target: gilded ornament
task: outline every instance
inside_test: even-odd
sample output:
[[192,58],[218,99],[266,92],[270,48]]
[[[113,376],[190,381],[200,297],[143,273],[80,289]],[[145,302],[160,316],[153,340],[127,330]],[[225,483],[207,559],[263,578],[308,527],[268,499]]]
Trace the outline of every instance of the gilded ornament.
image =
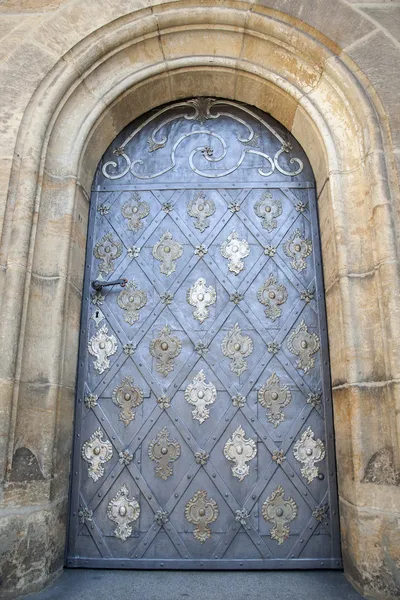
[[188,204],[187,209],[188,215],[194,218],[194,227],[202,232],[210,226],[210,222],[209,217],[215,213],[215,204],[213,200],[207,198],[203,192],[198,192],[194,197]]
[[243,408],[245,405],[246,401],[246,397],[240,394],[237,394],[231,398],[232,402],[232,405],[236,408]]
[[267,351],[272,354],[274,355],[278,353],[281,347],[279,343],[275,342],[268,342],[267,345]]
[[278,464],[279,465],[280,465],[286,460],[286,456],[285,456],[283,451],[281,450],[274,450],[272,456],[272,460]]
[[240,425],[233,433],[226,443],[223,450],[225,458],[235,463],[231,468],[232,475],[242,481],[249,473],[250,467],[247,463],[253,459],[257,453],[257,449],[256,442],[250,438],[245,438],[245,433],[242,427]]
[[103,204],[98,206],[97,211],[101,216],[103,216],[107,215],[110,211],[110,206],[105,204]]
[[326,504],[320,506],[316,506],[312,513],[312,515],[317,521],[321,522],[328,517],[329,506],[330,505]]
[[264,192],[259,200],[255,203],[254,207],[254,211],[257,216],[262,219],[262,226],[269,232],[270,232],[277,228],[277,219],[283,212],[281,200],[277,199],[273,199],[271,192]]
[[117,350],[117,341],[114,335],[108,335],[108,329],[105,324],[89,339],[88,349],[90,354],[96,357],[94,364],[95,370],[100,374],[110,367],[110,362],[108,357],[114,355]]
[[154,246],[152,250],[153,257],[160,262],[160,272],[169,277],[176,269],[176,262],[183,254],[183,246],[178,241],[174,240],[172,234],[167,231],[161,237],[159,241]]
[[288,297],[288,293],[286,287],[282,284],[278,284],[277,278],[271,273],[268,278],[257,292],[257,300],[266,307],[264,311],[267,318],[274,322],[278,318],[281,316],[282,312],[280,306],[285,303]]
[[307,268],[306,258],[312,254],[312,244],[311,240],[306,239],[299,229],[296,229],[291,235],[288,240],[284,243],[283,248],[286,255],[292,259],[290,264],[294,270],[301,271]]
[[127,253],[130,258],[136,258],[139,256],[140,252],[140,248],[135,246],[134,246],[127,248]]
[[96,290],[92,295],[91,300],[92,304],[97,305],[95,306],[100,306],[104,303],[105,297],[101,292],[100,290]]
[[240,203],[232,202],[231,202],[229,206],[229,210],[233,213],[235,213],[239,212],[241,207]]
[[150,211],[150,207],[148,203],[144,201],[141,201],[140,196],[138,192],[134,192],[131,200],[125,203],[122,207],[121,212],[123,217],[128,220],[127,229],[133,231],[139,231],[143,226],[142,220],[149,215]]
[[221,348],[223,355],[231,359],[230,366],[231,371],[237,375],[240,376],[248,367],[247,361],[244,359],[252,353],[254,347],[252,339],[246,335],[242,335],[241,329],[237,322],[230,331],[228,331],[221,343]]
[[207,452],[203,451],[199,451],[194,454],[195,460],[196,463],[202,466],[206,465],[209,459],[209,455]]
[[169,513],[163,510],[159,510],[155,512],[154,517],[154,521],[160,526],[165,525],[169,520]]
[[211,530],[209,526],[211,523],[215,522],[219,515],[219,511],[218,506],[214,499],[208,498],[206,490],[198,490],[188,502],[185,507],[185,516],[188,521],[195,526],[193,533],[195,538],[203,544],[211,535]]
[[271,257],[275,256],[276,252],[276,247],[269,245],[268,245],[264,247],[264,254],[270,257]]
[[174,298],[174,296],[172,293],[166,292],[161,294],[160,295],[160,299],[163,304],[167,305],[171,304]]
[[301,471],[302,476],[310,483],[318,476],[319,470],[318,466],[314,464],[323,460],[325,456],[325,448],[323,442],[319,439],[315,440],[313,431],[312,431],[311,427],[308,427],[294,445],[293,450],[293,454],[297,461],[303,464]]
[[134,354],[136,350],[136,344],[132,342],[128,342],[130,343],[126,343],[123,347],[123,350],[126,355],[130,356]]
[[304,213],[305,211],[308,207],[308,203],[303,203],[302,201],[298,201],[295,205],[295,207],[296,211],[300,213]]
[[194,349],[200,356],[204,357],[208,352],[208,346],[204,343],[200,341],[201,342],[197,342]]
[[171,213],[173,209],[173,205],[169,202],[164,202],[162,205],[162,209],[166,214],[170,214]]
[[235,304],[237,305],[238,304],[242,301],[244,297],[243,294],[237,293],[239,292],[235,292],[231,294],[229,300]]
[[128,466],[132,461],[134,457],[132,453],[127,449],[124,450],[119,452],[119,463],[125,466]]
[[175,440],[170,439],[170,435],[168,430],[165,426],[150,443],[148,449],[148,455],[151,460],[156,462],[155,472],[157,477],[161,478],[163,480],[167,480],[167,478],[173,474],[173,461],[177,460],[181,453],[181,448],[179,443]]
[[298,357],[296,364],[297,368],[302,370],[306,373],[315,366],[315,358],[313,355],[317,353],[320,348],[320,341],[318,336],[314,333],[309,331],[307,326],[303,320],[290,335],[288,339],[287,346],[290,352]]
[[237,275],[246,267],[242,259],[250,255],[250,248],[246,239],[240,240],[237,232],[234,230],[222,244],[220,249],[222,256],[228,260],[228,269]]
[[157,398],[157,403],[162,410],[168,409],[171,405],[171,398],[165,395],[160,396],[162,397]]
[[194,252],[197,255],[201,258],[205,256],[208,252],[208,250],[203,244],[199,244],[201,245],[196,246]]
[[118,525],[114,531],[115,536],[124,542],[132,534],[132,528],[131,524],[139,518],[140,512],[140,507],[138,502],[135,497],[129,498],[130,493],[128,488],[124,483],[115,496],[109,503],[107,507],[107,517]]
[[310,404],[314,409],[318,409],[321,408],[321,402],[322,394],[321,392],[317,392],[315,393],[309,393],[307,399],[307,404]]
[[185,391],[185,400],[190,404],[195,407],[192,411],[192,417],[201,424],[210,417],[210,409],[207,407],[215,402],[217,396],[217,392],[216,388],[212,382],[206,383],[206,377],[202,369],[194,378],[191,384],[188,385]]
[[84,397],[84,401],[86,408],[91,409],[92,409],[98,405],[97,403],[98,397],[97,395],[89,394],[88,394]]
[[285,417],[283,409],[292,401],[292,393],[286,385],[280,385],[280,380],[277,374],[274,372],[266,381],[264,385],[258,390],[258,400],[261,406],[267,409],[267,420],[273,424],[275,428],[282,422],[283,422]]
[[211,285],[207,287],[205,278],[199,278],[191,287],[187,292],[187,302],[195,308],[192,315],[202,324],[209,316],[209,311],[208,307],[216,303],[216,290]]
[[99,272],[107,275],[114,271],[114,262],[122,253],[123,246],[121,242],[117,240],[114,240],[112,232],[109,232],[102,237],[96,244],[93,251],[94,256],[100,261],[99,268]]
[[301,293],[301,299],[307,303],[312,302],[310,301],[314,299],[315,291],[314,289],[310,290],[306,290],[302,292]]
[[117,298],[117,303],[120,308],[125,311],[124,319],[129,325],[133,325],[139,318],[139,312],[146,304],[148,299],[146,292],[137,288],[137,284],[134,280],[130,280],[125,286],[119,294]]
[[295,519],[298,513],[298,508],[292,497],[284,497],[285,492],[282,486],[278,485],[274,492],[267,498],[262,507],[262,517],[268,522],[273,523],[274,527],[270,530],[271,538],[277,541],[279,546],[289,537],[290,531],[289,523]]
[[243,509],[239,509],[235,511],[235,521],[239,523],[244,527],[246,526],[248,521],[250,517],[250,515],[247,510],[244,507]]
[[99,427],[83,445],[81,453],[83,458],[88,464],[88,476],[95,482],[104,475],[104,469],[103,464],[110,460],[111,460],[113,452],[112,449],[112,445],[109,440],[104,440],[102,431]]
[[87,508],[88,507],[81,507],[78,512],[78,515],[80,524],[85,524],[86,520],[88,522],[92,522],[93,512],[92,510]]
[[156,360],[156,370],[165,377],[172,371],[174,370],[174,359],[181,353],[182,347],[181,341],[176,337],[170,335],[171,331],[168,325],[162,328],[157,338],[152,340],[149,347],[150,353]]
[[125,426],[128,426],[131,421],[135,419],[135,413],[133,409],[137,408],[143,401],[143,390],[138,386],[134,386],[134,379],[130,376],[126,376],[121,382],[112,392],[112,402],[120,409],[119,414],[119,420],[123,422]]

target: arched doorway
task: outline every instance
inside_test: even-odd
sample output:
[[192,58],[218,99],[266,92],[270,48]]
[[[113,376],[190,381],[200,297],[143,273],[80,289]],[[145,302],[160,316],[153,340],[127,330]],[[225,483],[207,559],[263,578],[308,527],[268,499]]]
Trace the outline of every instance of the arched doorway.
[[305,154],[291,134],[269,116],[236,102],[202,98],[178,102],[157,110],[127,127],[108,148],[95,174],[91,202],[80,348],[68,566],[145,568],[336,568],[341,567],[327,339],[316,203],[313,174]]

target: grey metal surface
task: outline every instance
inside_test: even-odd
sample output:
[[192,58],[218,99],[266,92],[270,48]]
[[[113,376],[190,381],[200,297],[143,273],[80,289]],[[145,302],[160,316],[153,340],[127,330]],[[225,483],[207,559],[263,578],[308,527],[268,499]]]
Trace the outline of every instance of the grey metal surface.
[[[67,566],[199,569],[341,568],[328,350],[315,193],[310,165],[295,139],[270,117],[236,103],[204,100],[178,103],[155,112],[124,130],[105,153],[95,177],[91,201],[79,363]],[[97,293],[89,286],[92,280],[128,278],[128,288],[106,287]]]

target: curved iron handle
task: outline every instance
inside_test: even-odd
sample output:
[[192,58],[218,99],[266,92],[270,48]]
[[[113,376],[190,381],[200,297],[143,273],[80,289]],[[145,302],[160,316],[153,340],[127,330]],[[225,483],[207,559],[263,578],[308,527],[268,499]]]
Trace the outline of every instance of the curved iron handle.
[[97,291],[101,291],[103,287],[118,285],[122,286],[120,287],[125,287],[129,279],[123,278],[117,280],[109,282],[99,281],[101,280],[96,280],[92,281],[92,287]]

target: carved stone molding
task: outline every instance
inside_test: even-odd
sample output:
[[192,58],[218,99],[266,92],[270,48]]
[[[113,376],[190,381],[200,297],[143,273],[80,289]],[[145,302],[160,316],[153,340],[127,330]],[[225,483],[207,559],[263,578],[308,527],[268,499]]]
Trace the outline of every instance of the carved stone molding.
[[88,464],[88,476],[95,482],[104,475],[104,469],[103,465],[111,459],[113,454],[112,445],[109,440],[104,440],[102,431],[99,427],[83,445],[81,451],[82,457]]
[[168,325],[162,328],[157,338],[152,340],[149,347],[150,353],[157,361],[156,366],[157,371],[165,377],[172,371],[174,370],[174,360],[180,353],[182,349],[182,342],[176,337],[170,335],[171,331]]
[[280,306],[285,303],[288,297],[288,293],[286,287],[282,284],[278,284],[277,278],[271,273],[265,282],[259,289],[257,292],[257,300],[266,307],[264,311],[267,318],[274,321],[281,316],[282,312]]
[[236,275],[238,275],[245,267],[243,260],[246,257],[250,254],[250,248],[246,239],[240,240],[236,231],[233,231],[222,244],[220,249],[222,256],[228,260],[228,269]]
[[232,372],[239,376],[248,368],[247,361],[244,359],[251,354],[253,350],[253,341],[248,335],[242,335],[240,326],[237,322],[230,331],[228,331],[221,343],[221,348],[223,355],[230,359],[231,359],[230,368]]
[[143,401],[143,390],[138,386],[134,386],[134,379],[130,376],[126,376],[121,382],[112,392],[112,399],[115,405],[120,408],[119,415],[119,420],[123,422],[126,427],[130,422],[135,419],[135,413],[133,409],[139,406]]
[[323,442],[319,439],[315,440],[313,431],[312,431],[311,427],[308,427],[294,445],[293,450],[293,454],[297,461],[303,464],[301,471],[302,476],[310,483],[318,476],[319,468],[314,464],[323,460],[325,456],[325,448]]
[[290,262],[292,268],[300,272],[308,267],[305,259],[312,254],[312,244],[311,240],[306,239],[299,229],[296,229],[290,236],[283,246],[284,251],[287,256],[292,259]]
[[226,443],[223,450],[225,458],[235,463],[231,468],[232,475],[242,481],[249,473],[250,467],[247,463],[253,459],[257,453],[257,446],[255,441],[250,438],[245,438],[245,433],[242,427],[240,425],[233,433]]
[[204,543],[207,539],[211,537],[211,530],[209,526],[212,523],[219,517],[219,511],[217,503],[212,498],[208,498],[206,490],[198,490],[188,502],[185,507],[185,516],[188,521],[195,526],[193,533],[194,537],[201,543]]
[[90,339],[88,345],[88,350],[91,355],[96,357],[94,364],[95,370],[100,374],[110,367],[110,362],[108,357],[114,355],[117,350],[117,340],[114,335],[108,335],[108,327],[104,324]]
[[187,302],[195,308],[192,315],[202,324],[209,316],[209,311],[208,307],[216,303],[216,290],[211,285],[207,287],[205,278],[199,278],[189,289],[187,292]]
[[209,217],[215,213],[215,204],[213,200],[207,199],[204,193],[200,191],[201,192],[196,193],[193,199],[189,202],[187,207],[187,211],[190,216],[194,218],[194,227],[202,232],[210,226],[210,222]]
[[183,246],[178,241],[174,240],[172,234],[169,232],[165,232],[154,246],[152,250],[152,254],[156,260],[160,261],[160,272],[168,277],[176,270],[176,261],[183,255]]
[[139,192],[134,192],[131,199],[122,206],[121,212],[123,217],[128,220],[127,229],[136,232],[142,229],[143,225],[142,220],[149,215],[150,211],[150,207],[148,203],[144,201],[141,201]]
[[115,240],[111,231],[102,237],[95,245],[93,251],[94,257],[100,260],[99,267],[99,272],[107,275],[114,271],[114,261],[122,254],[123,246],[119,240]]
[[193,419],[198,420],[201,425],[210,415],[210,410],[208,407],[215,402],[217,396],[217,392],[216,388],[212,382],[206,383],[206,377],[202,369],[194,378],[191,384],[188,385],[185,391],[185,400],[190,404],[195,407],[192,411]]
[[303,319],[300,324],[296,328],[289,336],[287,344],[288,350],[293,354],[298,357],[296,364],[297,368],[302,370],[306,373],[315,366],[315,358],[313,355],[317,353],[320,348],[320,341],[318,335],[308,331],[308,328]]
[[114,531],[115,536],[124,542],[132,534],[132,528],[131,524],[139,518],[140,512],[140,507],[138,501],[133,497],[129,500],[129,489],[124,483],[121,488],[107,506],[107,517],[118,525]]
[[274,372],[266,381],[262,387],[258,390],[258,400],[261,406],[267,409],[267,420],[273,424],[275,428],[282,422],[283,422],[285,417],[283,408],[291,402],[292,398],[291,390],[285,385],[281,385],[278,375]]
[[290,531],[289,523],[295,519],[298,513],[298,508],[292,497],[284,497],[285,492],[282,486],[278,485],[274,492],[267,498],[262,507],[262,516],[267,521],[273,523],[273,527],[270,531],[271,538],[277,541],[279,546],[289,537]]
[[271,192],[264,192],[259,200],[255,203],[254,207],[254,211],[257,216],[262,220],[262,226],[269,232],[270,232],[277,228],[277,219],[282,213],[282,202],[278,199],[273,199]]
[[175,440],[171,439],[168,429],[165,426],[150,443],[148,449],[148,455],[151,460],[156,462],[155,472],[157,477],[161,478],[163,480],[167,480],[173,473],[173,462],[178,459],[181,453],[181,448],[179,443]]
[[118,295],[117,300],[118,306],[125,312],[124,319],[129,325],[133,325],[139,318],[139,311],[147,304],[147,295],[145,291],[138,289],[137,284],[134,280],[130,280]]

